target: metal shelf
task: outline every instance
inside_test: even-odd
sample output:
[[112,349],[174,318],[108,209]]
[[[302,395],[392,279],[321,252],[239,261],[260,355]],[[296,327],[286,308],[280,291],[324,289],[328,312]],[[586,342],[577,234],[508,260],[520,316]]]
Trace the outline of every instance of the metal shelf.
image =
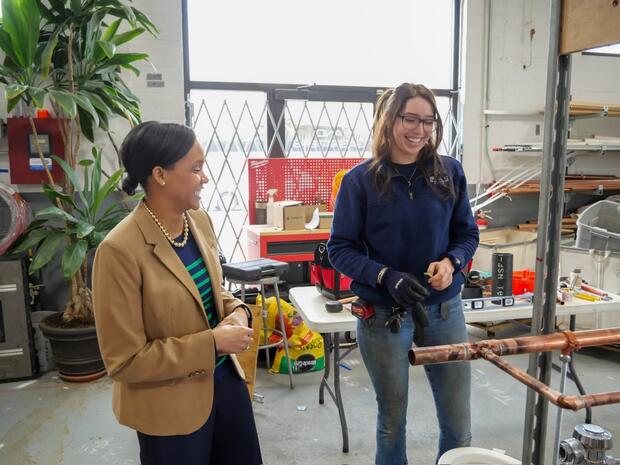
[[[609,144],[605,145],[601,144],[602,145],[589,145],[567,146],[565,151],[573,152],[577,151],[588,152],[600,152],[604,153],[608,151],[620,151],[620,144]],[[491,150],[494,152],[542,152],[542,145],[514,144],[499,147],[495,147]]]

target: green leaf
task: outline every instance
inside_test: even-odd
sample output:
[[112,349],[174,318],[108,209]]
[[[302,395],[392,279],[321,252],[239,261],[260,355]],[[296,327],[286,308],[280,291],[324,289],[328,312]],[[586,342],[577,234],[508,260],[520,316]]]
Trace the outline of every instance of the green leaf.
[[104,220],[110,217],[111,215],[116,214],[116,210],[122,207],[117,203],[113,203],[108,206],[104,212],[99,218],[96,223],[98,227],[100,221]]
[[43,108],[45,105],[45,100],[46,92],[44,89],[36,87],[29,87],[28,93],[36,107],[37,108]]
[[91,185],[90,184],[91,194],[91,208],[90,213],[92,218],[94,219],[99,208],[99,204],[97,202],[97,195],[100,188],[102,169],[101,160],[102,162],[102,151],[97,149],[93,146],[93,154],[94,164],[92,172]]
[[49,74],[51,64],[52,56],[57,45],[60,29],[56,29],[50,37],[41,56],[41,62],[40,66],[41,72],[41,76],[46,79]]
[[66,248],[63,254],[61,266],[65,279],[70,279],[78,270],[85,260],[88,247],[88,243],[86,240],[80,239]]
[[0,29],[0,47],[4,53],[8,56],[15,62],[17,61],[11,40],[11,38],[7,32],[3,29]]
[[20,101],[21,101],[19,97],[16,98],[7,100],[7,113],[10,113],[17,105]]
[[39,37],[39,28],[41,21],[41,15],[37,4],[35,0],[2,0],[2,10],[3,28],[10,37],[14,57],[23,68],[29,68],[33,65],[33,61],[35,56]]
[[137,28],[132,30],[122,33],[110,39],[110,42],[117,46],[121,45],[134,39],[143,33],[144,33],[145,29],[143,28]]
[[13,245],[10,251],[14,253],[19,253],[24,252],[30,249],[38,244],[45,238],[49,235],[51,230],[44,228],[34,230],[29,233],[26,233],[21,236],[18,242]]
[[122,66],[122,67],[131,71],[138,77],[140,76],[140,70],[134,66],[129,64],[125,64],[123,65],[119,65]]
[[73,95],[73,99],[74,98],[78,106],[84,110],[89,113],[93,121],[94,126],[99,127],[99,118],[97,112],[91,102],[89,98],[85,96],[80,92],[77,93]]
[[103,41],[110,41],[115,35],[122,21],[122,19],[118,18],[111,23],[102,34],[101,39]]
[[38,4],[39,9],[45,19],[49,21],[54,21],[55,17],[50,8],[47,8],[45,4],[41,1],[39,1]]
[[[8,66],[0,65],[0,76],[3,80],[3,82],[8,83],[7,81],[15,81],[19,79],[19,75],[18,74],[15,70]],[[0,31],[1,33],[1,28]]]
[[78,108],[78,112],[80,119],[80,126],[82,134],[84,135],[89,142],[94,143],[94,135],[93,122],[91,116],[80,108]]
[[99,124],[99,128],[103,130],[104,131],[108,131],[109,129],[109,125],[107,113],[102,112],[98,109],[99,119],[100,119]]
[[77,237],[81,239],[85,237],[93,231],[95,230],[95,226],[85,221],[79,221],[77,227]]
[[85,96],[90,99],[92,105],[99,110],[106,113],[110,113],[110,108],[103,100],[99,95],[93,92],[85,91],[80,91],[80,94]]
[[111,58],[115,55],[116,51],[116,45],[112,42],[105,41],[99,40],[101,41],[97,41],[97,44],[103,53],[107,58]]
[[115,190],[119,183],[122,178],[123,170],[119,169],[112,174],[106,181],[103,185],[97,192],[93,206],[94,212],[96,212],[103,203],[106,198]]
[[66,0],[49,0],[50,5],[55,9],[53,10],[59,13],[63,13],[65,9],[64,6],[66,4]]
[[[89,166],[93,164],[93,160],[88,159],[83,160],[79,161],[79,165],[83,167],[83,182],[84,190],[90,189],[89,170]],[[92,192],[87,192],[86,195],[89,199],[92,205]],[[89,207],[90,206],[86,206],[87,212]]]
[[50,90],[50,95],[55,102],[65,111],[70,118],[74,118],[76,116],[77,110],[76,102],[73,95],[67,91],[61,90]]
[[127,6],[121,4],[120,7],[123,11],[128,22],[129,22],[133,25],[136,21],[136,17],[133,10]]
[[43,219],[39,219],[41,220],[32,220],[26,229],[27,230],[23,233],[25,234],[29,233],[44,226],[47,222],[49,220]]
[[149,55],[145,53],[117,53],[111,59],[106,62],[107,65],[126,65],[132,63],[136,61],[146,60]]
[[132,7],[132,11],[133,11],[136,17],[138,23],[148,30],[153,36],[157,36],[159,32],[158,28],[149,20],[149,18],[140,11]]
[[89,205],[83,191],[83,188],[81,188],[75,170],[68,165],[66,161],[62,159],[55,155],[52,155],[52,157],[59,165],[63,170],[65,174],[69,179],[84,205]]
[[97,229],[100,231],[104,231],[108,232],[116,226],[126,215],[126,212],[120,211],[104,220],[99,220],[97,223]]
[[[95,56],[97,42],[100,40],[101,34],[101,23],[108,9],[102,8],[95,11],[90,11],[88,15],[89,19],[86,29],[84,55],[85,61],[92,63],[96,61]],[[89,8],[87,5],[85,8]]]
[[75,13],[79,13],[81,9],[81,0],[71,0],[70,3],[70,7],[74,14]]
[[69,213],[56,206],[51,206],[53,207],[48,207],[38,211],[35,215],[37,218],[45,216],[59,217],[63,219],[72,223],[78,223],[79,220]]
[[92,240],[91,246],[92,244],[92,247],[96,247],[104,240],[106,235],[108,231],[96,231],[98,232],[94,232],[91,236]]
[[57,191],[53,187],[48,184],[44,184],[43,187],[44,192],[50,201],[53,203],[58,199],[63,202],[68,204],[72,207],[78,209],[72,197],[65,193]]
[[7,85],[5,89],[5,94],[7,99],[13,99],[18,97],[25,92],[28,88],[28,86],[20,84],[14,83]]
[[29,268],[29,273],[33,274],[47,264],[55,255],[62,244],[66,239],[66,235],[62,232],[57,231],[50,231],[49,235],[45,238],[38,249],[36,250]]

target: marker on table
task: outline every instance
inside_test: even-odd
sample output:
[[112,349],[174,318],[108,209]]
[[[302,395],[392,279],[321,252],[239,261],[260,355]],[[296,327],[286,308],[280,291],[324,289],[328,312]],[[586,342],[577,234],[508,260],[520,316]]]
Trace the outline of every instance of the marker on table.
[[581,293],[574,293],[573,296],[583,300],[591,301],[592,302],[601,300],[601,298],[597,296]]

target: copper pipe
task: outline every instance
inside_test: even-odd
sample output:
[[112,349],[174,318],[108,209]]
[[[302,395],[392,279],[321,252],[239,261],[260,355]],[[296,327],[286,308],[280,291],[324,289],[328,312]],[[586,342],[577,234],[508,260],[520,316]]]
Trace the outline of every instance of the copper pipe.
[[479,351],[481,356],[501,369],[519,381],[540,394],[555,405],[562,408],[576,411],[588,407],[618,403],[620,403],[620,391],[606,392],[581,396],[567,396],[547,386],[532,376],[507,362],[487,348],[483,348]]
[[620,328],[610,328],[584,331],[556,333],[545,335],[493,340],[486,340],[475,343],[466,343],[427,347],[416,347],[409,350],[409,360],[412,365],[421,365],[456,361],[473,360],[480,358],[482,349],[487,349],[498,356],[524,353],[553,351],[557,350],[568,351],[577,350],[582,347],[586,347],[620,343]]
[[523,353],[562,350],[565,354],[584,347],[620,343],[620,328],[603,329],[574,332],[568,331],[546,335],[498,340],[487,340],[476,343],[467,343],[421,348],[412,348],[409,352],[409,360],[412,365],[418,365],[456,361],[474,360],[480,358],[484,358],[559,407],[576,411],[584,408],[601,405],[620,403],[620,391],[615,391],[579,396],[567,396],[547,386],[535,378],[504,360],[499,356]]

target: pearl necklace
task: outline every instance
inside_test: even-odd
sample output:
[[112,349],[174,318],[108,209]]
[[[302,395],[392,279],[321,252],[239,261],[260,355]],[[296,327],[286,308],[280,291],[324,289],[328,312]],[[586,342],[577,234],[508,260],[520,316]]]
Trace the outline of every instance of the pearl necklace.
[[180,248],[184,247],[187,243],[189,238],[189,225],[185,211],[182,215],[183,219],[183,239],[181,242],[177,242],[174,240],[155,215],[148,207],[145,202],[143,202],[144,206],[154,221],[158,226],[163,233],[167,240],[175,247]]

